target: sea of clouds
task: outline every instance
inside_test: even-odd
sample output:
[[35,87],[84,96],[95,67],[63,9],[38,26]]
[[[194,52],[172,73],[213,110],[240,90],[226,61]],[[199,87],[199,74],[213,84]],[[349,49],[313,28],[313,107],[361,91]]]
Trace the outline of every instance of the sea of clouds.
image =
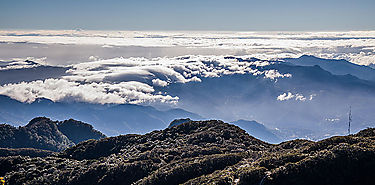
[[[201,78],[217,78],[224,75],[239,74],[250,74],[256,76],[261,76],[266,79],[275,80],[279,78],[288,78],[292,76],[290,73],[282,74],[274,69],[260,70],[256,67],[265,66],[273,63],[268,61],[239,62],[234,58],[228,58],[224,56],[183,56],[185,57],[163,58],[155,58],[151,59],[143,58],[118,58],[81,63],[67,66],[66,74],[57,79],[51,78],[29,82],[25,82],[20,79],[18,83],[6,84],[0,87],[0,94],[6,95],[17,100],[30,103],[34,101],[38,98],[47,98],[56,101],[72,100],[82,102],[106,104],[117,103],[117,104],[126,103],[143,103],[156,102],[174,104],[178,102],[179,97],[169,95],[164,92],[154,90],[157,87],[165,87],[172,83],[202,82]],[[20,62],[12,62],[12,69],[19,69],[23,66],[30,69],[30,66]]]
[[[283,74],[274,69],[260,71],[257,67],[269,65],[271,60],[289,57],[297,57],[307,54],[325,58],[344,59],[356,64],[365,65],[375,64],[375,31],[330,32],[175,32],[117,31],[46,30],[2,30],[0,34],[0,47],[14,44],[29,45],[37,51],[42,51],[54,46],[59,45],[77,50],[90,46],[104,48],[108,51],[129,47],[152,48],[164,48],[166,57],[150,57],[146,56],[134,57],[115,57],[95,55],[91,55],[72,64],[61,62],[57,65],[67,68],[66,74],[58,78],[51,78],[25,82],[21,77],[17,83],[7,84],[0,86],[0,94],[6,95],[23,102],[32,102],[41,97],[56,101],[71,100],[94,103],[136,103],[159,102],[173,104],[178,103],[179,97],[170,95],[158,90],[158,87],[165,87],[172,83],[201,82],[202,78],[213,77],[234,74],[250,74],[263,77],[275,81],[279,78],[291,78],[292,74]],[[0,54],[1,63],[0,70],[5,70],[29,68],[53,64],[49,60],[55,55],[62,55],[57,48],[50,55],[36,56],[27,56],[38,63],[26,63],[12,52],[13,56],[7,55],[7,51]],[[299,94],[286,93],[274,98],[280,101],[295,99],[300,101],[311,100],[312,96],[305,97]],[[191,49],[198,51],[197,55],[191,55],[177,56],[181,53],[168,54],[175,48],[182,50],[191,51]],[[234,58],[227,58],[228,54],[245,58],[257,57],[263,60],[250,62],[239,62]],[[199,50],[206,51],[221,51],[212,55],[200,54]],[[70,56],[66,53],[61,58]],[[16,46],[12,51],[18,51]],[[18,53],[25,52],[21,49]]]
[[[369,65],[375,63],[375,31],[326,32],[211,32],[183,32],[169,31],[171,32],[129,31],[95,31],[73,30],[48,30],[14,31],[4,30],[0,32],[0,42],[9,44],[11,43],[43,44],[47,46],[53,44],[89,46],[87,45],[93,45],[108,49],[109,48],[117,49],[123,47],[167,48],[172,51],[173,48],[196,49],[204,51],[208,48],[213,54],[216,49],[225,54],[249,55],[265,59],[269,59],[291,57],[297,57],[303,54],[313,55],[317,57],[339,59],[345,59],[351,62],[362,65]],[[96,59],[101,58],[100,56],[90,56],[86,59]],[[162,53],[167,56],[170,56],[167,51]],[[5,57],[0,55],[0,59]],[[177,55],[182,52],[176,52]]]

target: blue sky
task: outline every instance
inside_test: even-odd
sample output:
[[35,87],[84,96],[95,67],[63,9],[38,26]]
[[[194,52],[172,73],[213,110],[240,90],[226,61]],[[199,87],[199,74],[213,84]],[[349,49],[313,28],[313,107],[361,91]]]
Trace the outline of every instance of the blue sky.
[[0,29],[73,29],[116,30],[215,30],[282,31],[315,31],[338,30],[375,30],[375,0],[263,0],[187,0],[132,0],[63,0],[59,1],[51,0],[0,0]]

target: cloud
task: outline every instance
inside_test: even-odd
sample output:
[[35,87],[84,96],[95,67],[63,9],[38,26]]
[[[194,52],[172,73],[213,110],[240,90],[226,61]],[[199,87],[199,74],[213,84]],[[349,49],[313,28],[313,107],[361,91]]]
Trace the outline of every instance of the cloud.
[[338,118],[326,118],[325,120],[329,122],[337,122],[341,120]]
[[307,100],[311,101],[316,95],[317,94],[313,94],[309,96],[309,98],[306,97],[301,94],[298,93],[294,94],[290,93],[292,92],[288,92],[286,93],[280,94],[277,98],[278,102],[279,101],[294,100],[293,99],[297,101],[301,101],[303,102]]
[[26,58],[14,58],[10,61],[0,61],[0,71],[5,70],[17,69],[34,68],[42,65],[46,59],[44,56],[44,58],[40,58],[28,57]]
[[168,85],[168,82],[158,79],[153,79],[152,81],[153,85],[164,87]]
[[273,79],[280,78],[288,78],[292,76],[291,74],[280,74],[276,69],[264,70],[259,68],[273,64],[272,62],[264,61],[256,61],[240,62],[235,59],[227,58],[223,56],[188,56],[184,57],[175,57],[167,58],[167,57],[148,59],[140,57],[141,58],[117,58],[83,63],[70,66],[72,68],[66,72],[68,75],[64,79],[78,80],[80,79],[86,82],[97,81],[126,81],[133,80],[147,82],[147,81],[151,82],[153,78],[173,83],[185,83],[193,81],[200,82],[202,78],[216,78],[224,75],[243,74],[264,75],[265,78]]
[[225,52],[238,53],[241,55],[247,55],[268,60],[277,58],[294,57],[298,57],[305,54],[334,59],[346,59],[351,62],[363,65],[368,65],[375,62],[375,31],[359,31],[337,32],[181,32],[129,31],[89,31],[85,30],[81,31],[71,30],[54,30],[10,31],[4,30],[0,32],[0,42],[7,42],[11,43],[18,42],[45,44],[91,45],[95,45],[109,49],[116,49],[116,47],[138,46],[149,48],[153,47],[182,48],[186,48],[203,49],[207,48],[214,49],[219,49]]
[[183,57],[167,57],[148,59],[140,57],[134,58],[117,58],[81,63],[68,66],[69,70],[59,79],[47,79],[43,81],[39,80],[26,83],[22,82],[13,84],[8,84],[1,87],[0,94],[7,95],[23,102],[32,102],[37,98],[43,97],[56,101],[62,101],[68,99],[72,99],[76,101],[104,103],[126,103],[161,102],[174,103],[178,101],[178,97],[172,97],[158,92],[154,92],[154,87],[165,87],[173,83],[177,83],[202,82],[202,78],[218,78],[225,75],[242,74],[246,74],[263,77],[271,80],[275,80],[279,78],[291,78],[291,74],[282,74],[275,69],[263,69],[264,66],[273,64],[273,62],[256,60],[240,61],[234,58],[222,56],[187,56]]
[[24,82],[13,84],[2,85],[0,89],[0,94],[6,95],[17,100],[30,103],[34,101],[38,98],[47,98],[53,101],[72,100],[81,102],[98,103],[102,104],[111,103],[115,103],[119,104],[124,103],[138,103],[151,102],[174,103],[178,101],[178,97],[173,97],[168,95],[154,94],[154,88],[146,84],[138,82],[123,82],[114,84],[104,83],[95,83],[84,84],[68,81],[64,79],[47,79],[45,80],[40,80],[29,82]]
[[167,58],[167,57],[148,59],[140,57],[136,58],[117,58],[71,65],[71,69],[67,71],[67,75],[63,78],[74,81],[95,82],[108,81],[108,82],[131,81],[140,81],[152,85],[156,79],[170,83],[176,83],[201,82],[201,78],[216,78],[224,75],[243,74],[264,75],[265,78],[268,78],[273,80],[279,78],[289,78],[293,76],[290,74],[282,74],[275,69],[265,70],[260,68],[274,63],[266,61],[254,61],[240,62],[236,59],[228,58],[224,56],[186,56],[184,57],[175,57]]
[[289,100],[295,97],[294,96],[292,93],[288,92],[289,93],[284,93],[279,95],[277,98],[277,100],[282,101]]
[[89,59],[89,61],[97,61],[99,59],[98,56],[91,56],[87,59]]
[[277,71],[277,70],[268,70],[267,72],[266,70],[264,74],[266,79],[267,78],[274,80],[272,79],[279,78],[283,78],[285,77],[289,78],[293,76],[292,75],[288,73],[286,74],[282,74]]

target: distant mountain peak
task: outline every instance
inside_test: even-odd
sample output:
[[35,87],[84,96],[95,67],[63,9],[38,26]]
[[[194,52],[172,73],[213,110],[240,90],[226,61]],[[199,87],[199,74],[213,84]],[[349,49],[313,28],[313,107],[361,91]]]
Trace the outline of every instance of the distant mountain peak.
[[100,132],[94,129],[92,125],[79,121],[73,119],[69,119],[58,123],[57,125],[60,131],[76,144],[82,141],[88,140],[91,139],[98,139],[105,138],[106,136]]
[[34,118],[30,121],[29,122],[25,127],[29,127],[39,124],[50,124],[54,122],[49,118],[45,117],[37,117],[35,118]]
[[374,69],[369,66],[357,65],[359,64],[352,63],[344,59],[331,59],[321,58],[311,55],[303,55],[298,58],[284,58],[283,60],[288,63],[290,64],[302,66],[311,66],[318,65],[323,69],[335,75],[343,75],[350,74],[364,80],[370,80],[375,81],[375,69]]
[[180,125],[184,123],[192,121],[190,118],[184,118],[182,119],[176,119],[171,122],[168,127],[169,128]]
[[26,63],[29,65],[38,65],[39,63],[29,60],[25,60],[25,64]]
[[254,120],[250,121],[241,119],[236,121],[230,122],[233,124],[239,127],[244,130],[249,134],[261,140],[272,143],[278,143],[282,141],[282,139],[277,136],[272,130],[267,128],[267,127],[260,123]]
[[32,103],[34,103],[43,104],[41,103],[46,104],[50,104],[55,102],[47,98],[42,98],[44,97],[40,98],[34,99],[36,100]]
[[303,54],[305,55],[301,55],[300,57],[297,57],[301,59],[308,58],[321,59],[313,55]]

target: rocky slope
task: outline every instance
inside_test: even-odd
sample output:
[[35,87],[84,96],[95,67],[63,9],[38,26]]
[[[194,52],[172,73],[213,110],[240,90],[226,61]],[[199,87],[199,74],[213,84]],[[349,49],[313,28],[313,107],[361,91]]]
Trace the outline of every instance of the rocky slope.
[[[14,150],[8,150],[4,149],[0,150],[4,153],[8,152],[13,153],[24,152],[28,151],[32,152],[36,150],[15,150],[14,148],[31,148],[38,149],[54,151],[61,151],[82,141],[90,139],[98,139],[106,137],[101,133],[93,129],[91,125],[70,119],[71,120],[61,121],[63,122],[53,121],[48,118],[43,117],[39,117],[31,120],[26,126],[17,128],[10,125],[4,124],[0,124],[0,148],[12,148]],[[40,151],[38,151],[44,153],[46,152]]]
[[154,131],[145,135],[126,135],[82,142],[62,152],[46,157],[24,157],[20,156],[0,157],[0,176],[4,176],[8,184],[136,184],[260,184],[289,184],[303,184],[307,185],[326,184],[344,185],[349,184],[373,184],[372,174],[375,169],[375,129],[367,129],[355,135],[334,137],[317,142],[302,140],[293,140],[275,145],[269,144],[254,138],[238,127],[219,121],[213,120],[209,121],[191,121],[160,131]]

